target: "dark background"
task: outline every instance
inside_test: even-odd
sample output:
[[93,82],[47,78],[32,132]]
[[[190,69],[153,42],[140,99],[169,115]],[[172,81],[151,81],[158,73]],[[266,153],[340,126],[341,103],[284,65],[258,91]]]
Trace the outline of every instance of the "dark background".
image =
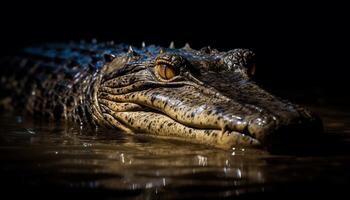
[[83,2],[49,2],[15,2],[1,5],[1,35],[0,39],[2,55],[10,54],[21,47],[35,43],[77,40],[95,38],[99,41],[112,40],[139,46],[143,40],[148,44],[167,46],[171,41],[175,42],[176,47],[181,47],[188,41],[193,48],[200,48],[207,45],[222,50],[228,50],[234,48],[250,48],[256,51],[258,71],[257,81],[299,100],[308,97],[312,103],[331,102],[335,99],[339,102],[347,104],[343,97],[348,96],[348,86],[350,82],[348,76],[349,17],[345,5],[320,3],[259,3],[249,2],[245,5],[221,1],[207,2],[156,2],[152,3],[131,1],[127,2],[98,1],[93,3]]
[[[220,50],[228,50],[234,48],[250,48],[256,51],[258,72],[257,77],[257,82],[281,95],[298,102],[304,102],[319,106],[339,106],[343,108],[348,107],[350,78],[349,73],[349,6],[332,1],[332,4],[319,2],[311,3],[300,2],[268,3],[258,3],[249,1],[245,4],[239,3],[228,3],[216,0],[204,4],[204,0],[195,2],[165,1],[152,3],[148,2],[126,1],[122,2],[114,0],[93,2],[73,1],[21,2],[0,2],[0,52],[2,56],[12,54],[20,48],[28,45],[46,42],[60,42],[83,39],[88,40],[95,38],[99,41],[113,40],[117,43],[121,42],[139,46],[143,40],[148,44],[167,46],[171,41],[175,42],[176,47],[181,47],[188,41],[193,48],[200,48],[207,45]],[[332,180],[324,186],[324,182],[316,180],[314,187],[322,189],[311,194],[320,194],[343,190],[342,186],[335,185],[331,188]],[[344,174],[340,171],[332,171],[330,175]],[[21,194],[17,189],[11,195]],[[75,193],[80,196],[86,191]],[[334,148],[327,146],[326,151]],[[96,193],[99,197],[106,194]],[[92,193],[85,193],[86,198]],[[7,184],[6,178],[2,183]],[[67,195],[59,190],[60,194]],[[308,186],[305,191],[310,190]],[[301,187],[306,186],[301,183]]]

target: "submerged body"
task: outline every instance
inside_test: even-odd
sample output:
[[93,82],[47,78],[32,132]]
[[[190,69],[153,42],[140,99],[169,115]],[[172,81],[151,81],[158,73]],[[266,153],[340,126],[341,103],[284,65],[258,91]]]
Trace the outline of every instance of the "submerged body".
[[145,46],[138,49],[111,43],[70,43],[68,44],[50,44],[25,49],[20,55],[5,60],[0,66],[6,70],[1,78],[2,90],[2,103],[5,107],[24,108],[30,113],[54,119],[62,119],[100,127],[114,127],[132,135],[138,133],[177,139],[214,146],[226,149],[237,146],[256,145],[269,146],[289,141],[293,138],[303,138],[320,130],[322,126],[319,119],[302,107],[276,97],[259,87],[250,77],[255,71],[253,52],[243,49],[237,49],[225,52],[204,48],[198,51],[187,47],[180,49]]

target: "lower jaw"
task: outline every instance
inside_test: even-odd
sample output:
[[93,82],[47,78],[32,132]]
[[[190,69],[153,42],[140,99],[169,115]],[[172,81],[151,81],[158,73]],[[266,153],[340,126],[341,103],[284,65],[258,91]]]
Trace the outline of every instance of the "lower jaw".
[[135,134],[145,134],[159,138],[172,139],[211,146],[223,149],[230,149],[234,147],[247,146],[259,146],[261,145],[259,141],[249,136],[233,131],[225,131],[213,129],[199,129],[191,127],[186,126],[178,122],[167,116],[157,113],[148,112],[140,111],[135,112],[111,112],[110,114],[117,120],[123,124]]

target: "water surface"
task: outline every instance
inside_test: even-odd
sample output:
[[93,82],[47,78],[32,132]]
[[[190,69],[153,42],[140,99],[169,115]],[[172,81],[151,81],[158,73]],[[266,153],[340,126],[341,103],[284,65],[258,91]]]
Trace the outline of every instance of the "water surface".
[[325,123],[327,137],[316,145],[311,145],[309,150],[302,154],[296,149],[296,153],[277,155],[259,149],[237,148],[227,151],[199,145],[173,141],[156,139],[140,136],[125,135],[115,130],[91,130],[69,124],[41,121],[18,115],[4,114],[0,115],[0,174],[2,191],[14,196],[24,195],[46,198],[49,191],[50,198],[75,197],[94,197],[114,199],[198,199],[210,199],[240,197],[280,195],[286,196],[298,194],[338,194],[342,192],[346,194],[346,189],[350,182],[350,113],[343,110],[313,108],[320,113]]

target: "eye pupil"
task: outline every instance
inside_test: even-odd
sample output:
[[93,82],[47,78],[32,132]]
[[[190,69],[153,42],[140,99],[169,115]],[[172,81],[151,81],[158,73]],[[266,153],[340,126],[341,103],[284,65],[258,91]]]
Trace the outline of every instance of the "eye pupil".
[[165,75],[167,79],[170,79],[174,77],[175,76],[175,72],[173,68],[169,67],[168,66],[165,70]]
[[165,65],[159,65],[159,69],[158,72],[161,77],[166,79],[166,70],[167,66]]

